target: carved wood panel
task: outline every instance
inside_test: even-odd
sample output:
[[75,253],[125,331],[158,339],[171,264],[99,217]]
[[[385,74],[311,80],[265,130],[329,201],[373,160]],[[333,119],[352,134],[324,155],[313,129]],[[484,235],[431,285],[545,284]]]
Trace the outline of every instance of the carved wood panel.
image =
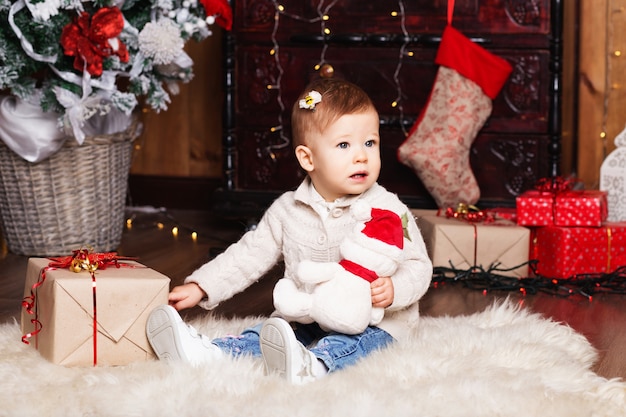
[[[279,192],[296,187],[303,177],[289,144],[289,121],[290,109],[298,93],[311,78],[320,76],[314,67],[321,59],[334,68],[334,76],[347,79],[361,86],[372,98],[381,116],[381,129],[383,168],[379,182],[413,205],[432,206],[433,202],[414,172],[397,161],[396,152],[406,133],[426,104],[437,72],[434,60],[441,34],[446,24],[447,0],[404,2],[404,32],[397,17],[399,2],[343,0],[335,2],[316,0],[286,0],[279,2],[286,9],[277,15],[275,2],[268,0],[242,0],[234,2],[235,26],[231,35],[232,69],[231,126],[226,126],[226,154],[233,160],[226,173],[230,191],[258,191]],[[554,13],[560,13],[562,5],[556,0],[456,0],[453,25],[471,39],[512,64],[514,71],[494,103],[492,114],[475,140],[471,151],[470,162],[481,189],[481,205],[512,204],[517,194],[531,187],[538,178],[550,175],[559,151],[558,87],[560,58],[558,46],[558,33],[553,32]],[[401,48],[411,52],[411,56],[398,54]],[[332,30],[326,36],[320,32],[325,26]],[[401,106],[393,106],[399,93]],[[282,130],[272,132],[274,126],[281,126]],[[325,14],[329,17],[326,22],[319,18]],[[334,5],[324,13],[327,4]]]
[[[237,54],[237,70],[238,74],[236,115],[240,125],[274,125],[281,110],[278,101],[279,94],[286,107],[282,114],[284,120],[288,123],[291,106],[302,88],[309,80],[320,76],[313,68],[319,60],[319,50],[315,48],[281,47],[280,63],[284,71],[280,90],[266,88],[277,83],[276,61],[267,52],[266,48],[255,46],[239,47]],[[545,70],[549,63],[549,53],[543,49],[514,51],[501,49],[492,52],[508,60],[513,65],[513,71],[507,83],[495,101],[491,117],[485,126],[484,131],[519,132],[519,131],[541,133],[547,131],[547,115],[550,81],[549,72]],[[326,49],[326,60],[334,69],[335,76],[347,79],[361,86],[370,95],[383,119],[392,119],[400,116],[398,109],[391,106],[397,95],[397,87],[393,77],[398,61],[398,52],[396,48],[344,46]],[[398,77],[402,94],[403,112],[413,121],[428,99],[438,67],[434,63],[436,47],[428,49],[416,49],[411,59],[404,59]]]
[[[316,18],[328,11],[329,25],[340,33],[359,33],[363,34],[384,33],[401,33],[399,29],[399,3],[395,1],[385,1],[339,0],[328,10],[331,1],[315,0],[310,1],[294,0],[284,0],[279,2],[286,12],[281,19],[281,30],[277,32],[277,36],[281,41],[285,41],[295,34],[308,33],[319,34],[319,22]],[[511,35],[540,35],[544,37],[550,33],[550,0],[456,0],[453,19],[454,26],[468,34]],[[414,34],[435,33],[440,34],[447,22],[447,0],[413,0],[403,2],[406,19],[405,23],[409,32]],[[237,28],[240,39],[246,42],[259,42],[259,39],[250,39],[245,36],[261,32],[271,32],[275,22],[275,5],[273,0],[243,0],[236,2]]]

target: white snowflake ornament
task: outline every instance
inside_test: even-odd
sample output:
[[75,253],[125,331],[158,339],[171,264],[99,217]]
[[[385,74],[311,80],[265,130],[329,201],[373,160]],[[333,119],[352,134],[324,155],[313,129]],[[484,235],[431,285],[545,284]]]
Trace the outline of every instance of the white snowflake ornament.
[[626,127],[622,132],[617,135],[614,141],[616,149],[607,156],[601,166],[600,175],[600,190],[608,191],[608,216],[607,220],[613,222],[626,221]]

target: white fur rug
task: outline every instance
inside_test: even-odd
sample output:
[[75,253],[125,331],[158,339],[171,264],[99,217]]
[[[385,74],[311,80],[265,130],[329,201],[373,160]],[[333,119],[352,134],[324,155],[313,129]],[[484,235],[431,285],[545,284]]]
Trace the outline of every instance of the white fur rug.
[[[54,365],[41,358],[36,351],[20,341],[19,326],[15,323],[0,325],[0,416],[166,416],[170,417],[191,416],[435,416],[449,417],[506,416],[626,416],[626,382],[602,378],[589,370],[597,355],[586,339],[568,327],[544,319],[505,302],[471,316],[423,318],[416,339],[404,346],[395,346],[371,356],[358,365],[305,386],[292,386],[276,376],[264,376],[261,361],[248,358],[237,360],[227,359],[211,366],[196,368],[181,364],[176,365],[155,361],[110,368],[70,368]],[[193,323],[207,335],[216,336],[237,332],[257,319],[233,320],[204,319]]]

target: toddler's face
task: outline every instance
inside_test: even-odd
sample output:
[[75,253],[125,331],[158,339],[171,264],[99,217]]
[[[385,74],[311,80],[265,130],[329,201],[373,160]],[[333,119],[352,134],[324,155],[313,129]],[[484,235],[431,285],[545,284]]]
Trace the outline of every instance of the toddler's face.
[[359,194],[367,190],[377,181],[381,169],[380,150],[379,119],[377,112],[373,108],[363,112],[343,115],[322,132],[311,132],[307,134],[306,141],[311,152],[312,169],[308,172],[316,189],[326,201],[333,201],[343,196]]

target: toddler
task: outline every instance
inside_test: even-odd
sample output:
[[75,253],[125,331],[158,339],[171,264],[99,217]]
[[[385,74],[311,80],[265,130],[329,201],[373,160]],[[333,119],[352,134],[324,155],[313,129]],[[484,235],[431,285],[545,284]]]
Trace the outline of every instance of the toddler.
[[[395,194],[389,192],[377,183],[381,167],[379,125],[379,116],[370,98],[362,89],[347,81],[321,78],[310,83],[296,101],[292,110],[292,138],[297,160],[308,175],[295,191],[289,191],[277,198],[265,212],[255,229],[247,232],[224,252],[192,273],[181,286],[174,287],[169,295],[169,305],[160,306],[151,313],[147,325],[147,336],[159,359],[186,361],[193,363],[210,363],[225,355],[250,355],[263,357],[266,373],[276,372],[292,383],[303,384],[354,364],[372,352],[406,338],[416,330],[419,317],[418,301],[429,288],[432,274],[432,266],[421,235],[409,210]],[[303,324],[277,310],[267,320],[243,331],[241,335],[209,340],[183,321],[177,311],[198,305],[209,310],[251,285],[282,260],[285,266],[284,278],[294,280],[299,289],[308,290],[299,284],[295,274],[300,261],[339,262],[339,247],[342,239],[354,229],[356,221],[350,213],[350,207],[356,200],[365,200],[369,206],[388,209],[408,218],[408,238],[404,239],[404,260],[392,277],[378,277],[371,284],[371,301],[373,306],[385,309],[384,319],[376,326],[369,326],[362,334],[350,335],[324,330],[315,323]]]

